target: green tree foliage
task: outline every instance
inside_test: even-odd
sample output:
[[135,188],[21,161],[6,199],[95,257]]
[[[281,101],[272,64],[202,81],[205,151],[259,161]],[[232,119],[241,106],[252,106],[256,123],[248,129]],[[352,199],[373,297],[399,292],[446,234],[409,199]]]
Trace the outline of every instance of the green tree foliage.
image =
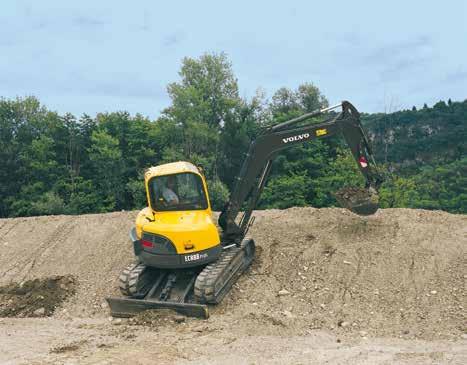
[[440,209],[458,213],[466,213],[467,209],[467,157],[460,159],[447,164],[442,164],[435,166],[426,166],[418,173],[407,177],[395,176],[387,180],[380,190],[381,199],[383,207],[409,207],[427,209]]
[[262,198],[262,206],[270,208],[276,208],[281,209],[293,206],[304,206],[307,204],[306,197],[309,184],[309,178],[305,175],[295,175],[294,174],[287,176],[277,176],[272,178],[267,186],[264,190]]
[[237,114],[242,102],[238,94],[238,86],[230,64],[225,54],[205,54],[198,59],[184,58],[180,72],[181,81],[169,84],[168,91],[171,101],[171,105],[163,111],[161,120],[167,130],[171,141],[167,140],[168,153],[164,156],[164,160],[169,161],[176,159],[188,159],[203,166],[208,177],[215,179],[218,175],[218,157],[220,153],[220,143],[223,127],[237,118]]
[[[92,117],[85,115],[78,118],[70,114],[60,115],[47,109],[34,97],[10,100],[0,98],[0,217],[52,214],[77,214],[126,209],[139,209],[146,204],[143,176],[145,168],[168,162],[187,160],[202,166],[207,177],[212,207],[220,210],[227,200],[250,143],[264,127],[328,105],[327,100],[314,84],[304,83],[295,89],[280,88],[268,100],[260,91],[251,99],[241,98],[231,64],[225,54],[206,54],[198,58],[184,58],[180,70],[180,79],[167,87],[171,103],[154,122],[139,114],[132,116],[126,112],[105,113]],[[380,189],[383,207],[406,207],[445,210],[458,213],[467,213],[467,170],[466,143],[467,102],[439,101],[431,108],[405,110],[390,114],[363,115],[363,120],[375,150],[377,159],[391,174]],[[323,207],[336,205],[333,193],[343,186],[363,185],[363,181],[356,164],[342,139],[332,138],[310,142],[282,151],[275,160],[260,203],[260,208],[283,208],[308,205]]]
[[121,185],[123,164],[122,161],[122,152],[120,148],[118,140],[104,131],[94,131],[91,136],[91,146],[88,152],[92,170],[95,177],[96,185],[97,190],[101,198],[104,203],[103,208],[105,211],[112,210],[118,207],[123,193],[124,185]]
[[219,179],[214,180],[208,180],[207,182],[209,191],[209,195],[212,209],[221,210],[228,199],[229,195],[229,191],[226,185],[222,183]]
[[389,164],[390,169],[400,171],[413,173],[426,164],[430,165],[457,160],[466,155],[467,139],[467,129],[465,125],[467,118],[467,101],[454,103],[449,106],[443,102],[439,102],[432,108],[424,108],[418,111],[412,111],[406,110],[390,114],[382,114],[364,115],[363,120],[365,126],[370,130],[376,156],[379,160]]
[[[329,185],[330,180],[337,173],[335,179],[340,180],[346,171],[338,171],[334,162],[338,156],[342,142],[337,138],[332,139],[316,140],[282,151],[274,162],[270,179],[267,184],[264,196],[261,200],[261,206],[265,208],[272,206],[278,207],[290,204],[287,199],[282,203],[272,203],[271,197],[279,199],[280,193],[273,193],[286,186],[284,179],[290,178],[301,186],[296,188],[302,191],[298,194],[303,194],[305,203],[317,207],[327,206],[335,204],[331,189],[340,184],[335,183]],[[328,106],[328,102],[315,85],[308,83],[300,85],[295,91],[285,88],[279,89],[272,97],[269,108],[275,123],[288,120],[299,115]],[[304,205],[300,198],[290,200],[297,204]],[[355,165],[355,161],[347,159],[351,164]]]
[[64,202],[62,198],[52,191],[48,191],[42,195],[39,199],[31,203],[30,208],[30,212],[34,215],[39,214],[48,215],[57,214],[61,214],[66,212],[66,208]]

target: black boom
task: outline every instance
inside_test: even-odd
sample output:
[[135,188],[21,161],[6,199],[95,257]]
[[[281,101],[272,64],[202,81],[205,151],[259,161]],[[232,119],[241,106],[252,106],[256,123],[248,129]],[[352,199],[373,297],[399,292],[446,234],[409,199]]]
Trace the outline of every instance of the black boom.
[[[366,180],[366,187],[377,189],[383,180],[378,173],[371,149],[360,122],[360,115],[356,108],[348,101],[344,101],[340,104],[312,112],[268,128],[261,133],[257,139],[251,142],[247,155],[235,183],[233,191],[219,218],[219,224],[223,230],[223,242],[241,242],[253,221],[251,217],[253,211],[256,206],[269,174],[273,160],[280,150],[314,139],[330,137],[340,133],[342,134],[355,159],[360,170]],[[341,108],[340,112],[331,116],[328,120],[322,123],[296,126],[297,124],[313,117],[317,117],[337,108]],[[237,224],[236,219],[245,202],[244,213]]]

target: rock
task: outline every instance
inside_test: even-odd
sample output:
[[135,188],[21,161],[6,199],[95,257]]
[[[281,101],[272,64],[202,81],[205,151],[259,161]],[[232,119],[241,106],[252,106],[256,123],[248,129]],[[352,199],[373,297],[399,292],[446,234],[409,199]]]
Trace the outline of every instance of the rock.
[[294,316],[290,311],[286,310],[285,310],[281,313],[284,313],[282,314],[288,318],[295,318],[295,314]]
[[115,318],[117,319],[113,319],[111,323],[114,325],[121,325],[122,323],[122,319],[120,318]]
[[344,328],[349,326],[350,324],[349,322],[345,321],[339,321],[338,324],[339,327],[343,327]]
[[359,334],[361,337],[365,337],[368,333],[365,331],[361,330],[360,332],[359,330]]
[[283,289],[279,291],[278,294],[280,296],[285,296],[290,294],[290,292],[288,290],[284,289]]
[[186,317],[181,315],[177,315],[173,317],[174,322],[177,323],[181,323],[186,321]]
[[436,295],[437,293],[437,291],[436,290],[432,290],[430,293],[433,295]]
[[43,307],[36,309],[33,313],[34,316],[44,316],[45,314],[45,308]]

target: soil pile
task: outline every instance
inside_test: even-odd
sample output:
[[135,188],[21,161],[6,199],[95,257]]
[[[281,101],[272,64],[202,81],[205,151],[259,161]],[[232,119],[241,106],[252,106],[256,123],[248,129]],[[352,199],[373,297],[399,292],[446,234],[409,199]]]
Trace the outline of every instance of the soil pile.
[[[257,243],[257,257],[251,269],[242,277],[221,304],[211,310],[211,317],[207,324],[211,328],[227,328],[249,334],[302,335],[319,328],[334,331],[343,336],[349,332],[361,336],[387,335],[411,338],[448,338],[461,335],[466,329],[465,294],[467,235],[467,217],[443,212],[403,209],[379,210],[374,216],[360,217],[344,209],[293,208],[286,210],[258,211],[250,235]],[[132,246],[127,233],[133,225],[136,211],[97,215],[21,218],[0,220],[0,267],[5,268],[0,275],[0,285],[54,275],[73,275],[79,282],[76,295],[65,303],[59,314],[75,317],[108,316],[104,297],[118,294],[118,274],[133,259]],[[168,322],[186,328],[200,325],[199,321],[188,319],[180,324]]]
[[116,212],[118,213],[84,215],[80,216],[50,216],[8,219],[0,219],[0,285],[16,283],[35,278],[42,278],[58,275],[73,275],[78,281],[76,296],[66,302],[59,312],[75,316],[86,317],[95,313],[106,313],[105,296],[118,294],[118,276],[123,268],[134,260],[133,250],[128,234],[136,216],[136,212]]
[[236,289],[217,310],[229,316],[242,313],[248,319],[253,333],[260,323],[268,323],[288,334],[302,334],[309,330],[321,328],[333,330],[343,334],[355,331],[363,337],[377,335],[417,338],[449,338],[454,334],[459,336],[466,331],[465,286],[467,275],[467,217],[440,212],[404,209],[379,210],[374,216],[366,217],[357,216],[343,209],[292,208],[287,210],[268,211],[260,213],[250,234],[258,241],[260,253],[249,274],[240,279]]
[[17,284],[13,283],[0,288],[0,317],[44,317],[52,315],[57,307],[59,307],[64,300],[75,293],[75,279],[71,276],[56,276],[48,278],[30,280]]

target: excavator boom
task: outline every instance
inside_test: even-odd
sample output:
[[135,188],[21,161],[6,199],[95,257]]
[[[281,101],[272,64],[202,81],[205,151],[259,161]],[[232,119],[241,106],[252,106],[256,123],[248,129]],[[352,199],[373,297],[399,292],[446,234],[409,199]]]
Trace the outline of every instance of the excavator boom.
[[[251,215],[257,204],[269,174],[273,160],[281,150],[315,139],[326,138],[338,134],[342,134],[361,172],[366,180],[366,188],[374,193],[383,180],[378,173],[369,143],[360,122],[360,115],[356,108],[348,101],[343,101],[342,103],[331,107],[315,111],[270,127],[263,131],[258,138],[251,143],[247,154],[229,201],[225,206],[219,218],[219,224],[222,228],[224,240],[238,242],[242,240],[252,222]],[[362,203],[354,208],[346,195],[342,195],[337,199],[348,208],[359,214],[373,214],[378,206],[372,202]],[[300,123],[338,108],[342,108],[340,112],[332,115],[324,122],[316,124],[297,125]],[[236,220],[241,208],[246,204],[245,211],[238,224]]]

